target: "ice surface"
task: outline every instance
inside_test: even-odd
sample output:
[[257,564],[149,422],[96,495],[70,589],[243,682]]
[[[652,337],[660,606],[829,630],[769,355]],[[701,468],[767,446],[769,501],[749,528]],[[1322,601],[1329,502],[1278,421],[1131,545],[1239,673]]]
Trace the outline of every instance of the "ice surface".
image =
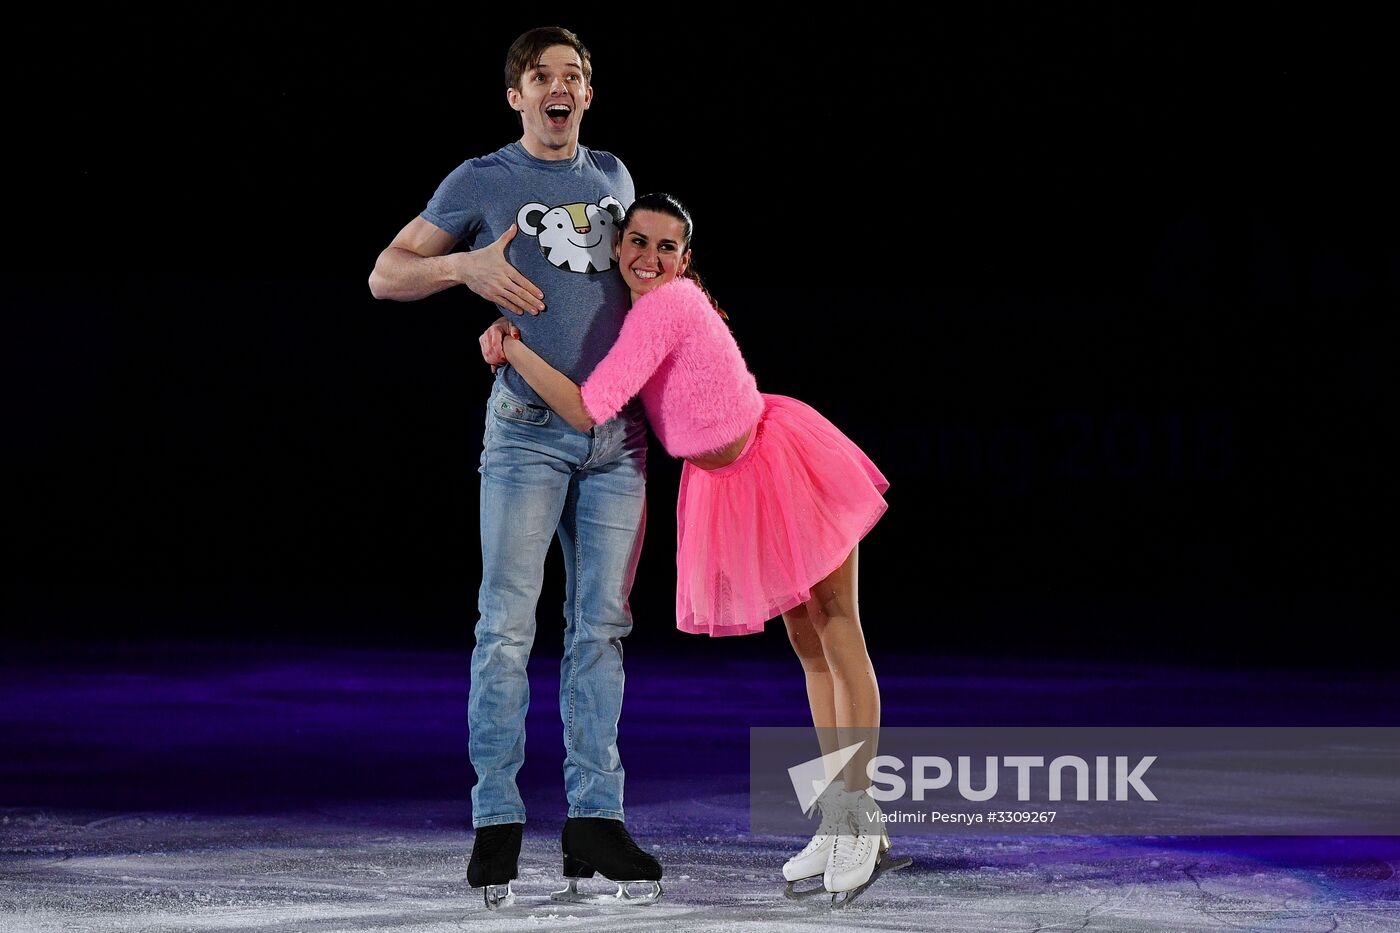
[[[742,820],[746,804],[740,794],[645,805],[628,814],[633,834],[664,861],[666,899],[653,906],[589,908],[553,904],[547,896],[561,885],[557,822],[532,821],[524,838],[516,907],[492,914],[463,880],[470,837],[460,807],[420,802],[347,806],[313,812],[213,817],[182,814],[6,810],[0,818],[0,928],[7,933],[105,931],[501,931],[526,929],[716,931],[944,930],[948,931],[1147,930],[1375,931],[1400,929],[1400,846],[1388,840],[1359,840],[1381,854],[1358,852],[1349,844],[1320,839],[1314,851],[1222,850],[1218,840],[1197,841],[1059,838],[896,838],[896,852],[915,857],[913,867],[884,877],[848,909],[834,914],[816,899],[801,904],[783,899],[780,866],[806,840],[707,832],[695,822],[696,813]],[[610,892],[611,885],[598,879],[583,886]]]
[[[0,933],[112,931],[518,931],[522,930],[745,931],[941,930],[946,931],[1400,931],[1400,840],[1389,838],[894,837],[895,853],[914,857],[912,868],[886,876],[844,912],[783,899],[780,865],[807,840],[748,834],[747,747],[749,725],[796,725],[806,712],[799,665],[791,658],[730,664],[630,656],[621,752],[627,767],[627,826],[665,864],[665,901],[654,906],[589,908],[553,904],[547,895],[562,885],[558,841],[563,814],[556,661],[533,658],[529,744],[521,784],[529,811],[515,908],[493,915],[463,880],[471,839],[466,752],[466,659],[462,653],[207,645],[103,648],[74,659],[71,652],[0,654]],[[957,665],[947,659],[880,658],[886,724],[1385,724],[1392,721],[1400,687],[1389,678],[1334,680],[1298,672],[1212,672],[1112,665]]]

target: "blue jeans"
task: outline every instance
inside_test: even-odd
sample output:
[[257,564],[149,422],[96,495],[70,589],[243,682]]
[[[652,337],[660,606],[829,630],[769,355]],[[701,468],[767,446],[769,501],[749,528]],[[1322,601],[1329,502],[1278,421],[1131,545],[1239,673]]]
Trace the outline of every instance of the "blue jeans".
[[488,403],[481,467],[480,504],[482,575],[469,698],[470,757],[478,778],[472,793],[474,827],[525,821],[525,808],[515,780],[523,761],[529,689],[526,667],[535,634],[535,613],[547,551],[556,532],[562,546],[566,573],[565,627],[559,698],[566,755],[563,769],[570,817],[622,818],[624,772],[616,744],[624,684],[622,640],[632,627],[628,600],[642,543],[645,518],[646,423],[638,403],[585,436],[547,408],[531,406],[512,395],[497,381]]

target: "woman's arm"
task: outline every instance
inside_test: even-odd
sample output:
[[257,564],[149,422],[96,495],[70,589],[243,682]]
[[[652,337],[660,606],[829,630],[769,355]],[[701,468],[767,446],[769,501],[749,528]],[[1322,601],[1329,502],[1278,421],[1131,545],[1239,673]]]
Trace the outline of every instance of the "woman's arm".
[[652,378],[686,336],[696,331],[705,314],[714,314],[713,307],[700,289],[690,280],[678,279],[665,284],[642,296],[636,301],[625,319],[617,340],[580,387],[583,405],[595,422],[603,422],[615,416]]
[[574,428],[584,433],[590,432],[595,423],[583,404],[579,386],[524,344],[516,336],[508,336],[503,343],[505,355],[510,364],[555,412],[565,419]]
[[506,359],[547,404],[574,427],[587,433],[595,424],[612,419],[646,384],[687,333],[695,331],[705,317],[715,312],[706,295],[690,281],[681,279],[663,285],[639,299],[627,315],[616,342],[580,387],[516,339],[504,340]]

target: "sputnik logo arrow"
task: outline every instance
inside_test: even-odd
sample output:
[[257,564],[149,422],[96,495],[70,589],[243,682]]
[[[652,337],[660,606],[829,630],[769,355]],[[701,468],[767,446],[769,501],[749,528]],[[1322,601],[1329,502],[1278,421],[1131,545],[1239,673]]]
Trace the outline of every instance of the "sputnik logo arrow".
[[834,779],[866,742],[862,741],[828,754],[802,763],[787,770],[803,813],[809,813],[816,801]]

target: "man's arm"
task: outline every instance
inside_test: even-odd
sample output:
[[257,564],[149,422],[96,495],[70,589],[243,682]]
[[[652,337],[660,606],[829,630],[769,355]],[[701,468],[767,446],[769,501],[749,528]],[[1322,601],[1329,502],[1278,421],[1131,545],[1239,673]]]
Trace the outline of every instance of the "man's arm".
[[484,248],[467,252],[451,253],[457,238],[420,217],[414,217],[379,256],[369,280],[370,291],[375,298],[402,301],[417,300],[455,285],[464,284],[474,293],[515,313],[536,314],[544,309],[542,292],[505,260],[505,247],[515,235],[517,228],[514,224],[498,239]]

